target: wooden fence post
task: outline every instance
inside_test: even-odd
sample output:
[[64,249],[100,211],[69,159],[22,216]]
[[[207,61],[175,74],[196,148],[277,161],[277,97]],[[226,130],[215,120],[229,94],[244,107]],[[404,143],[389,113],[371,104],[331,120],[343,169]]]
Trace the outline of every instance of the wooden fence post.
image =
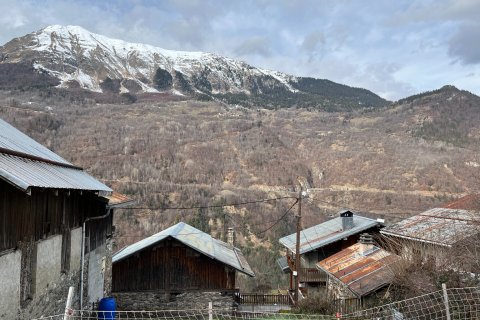
[[213,320],[213,303],[211,302],[209,302],[208,313],[209,320]]

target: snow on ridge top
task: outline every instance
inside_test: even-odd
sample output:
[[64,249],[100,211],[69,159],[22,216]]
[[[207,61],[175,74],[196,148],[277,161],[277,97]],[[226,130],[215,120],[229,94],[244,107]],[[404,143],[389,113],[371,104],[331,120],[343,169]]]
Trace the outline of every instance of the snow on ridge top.
[[50,46],[51,40],[51,34],[54,32],[60,39],[68,39],[73,36],[77,36],[80,41],[82,46],[86,47],[95,48],[99,43],[109,48],[114,48],[117,52],[128,51],[135,51],[149,53],[159,53],[166,57],[174,59],[192,59],[197,60],[211,57],[216,55],[211,53],[201,52],[179,51],[166,49],[147,44],[137,43],[131,43],[123,40],[110,38],[102,35],[91,32],[80,26],[66,25],[68,26],[58,25],[51,25],[42,29],[38,35],[39,47],[37,50],[45,50]]
[[259,71],[274,78],[282,83],[292,92],[297,92],[299,91],[295,89],[290,85],[289,81],[297,81],[297,77],[295,77],[279,71],[274,71],[266,69],[258,68]]

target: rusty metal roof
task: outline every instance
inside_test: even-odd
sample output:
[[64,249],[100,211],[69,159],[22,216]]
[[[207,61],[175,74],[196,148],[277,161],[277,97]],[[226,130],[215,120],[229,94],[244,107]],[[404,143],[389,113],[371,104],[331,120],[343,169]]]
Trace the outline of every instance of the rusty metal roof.
[[123,194],[114,191],[109,195],[104,197],[109,200],[108,201],[108,206],[111,208],[116,208],[125,207],[135,203],[135,201],[127,196]]
[[442,205],[443,208],[457,209],[472,210],[480,211],[480,194],[471,194],[460,198]]
[[63,189],[74,189],[94,191],[101,191],[108,193],[113,190],[91,176],[80,168],[76,167],[53,152],[27,136],[4,121],[0,119],[0,178],[27,192],[32,187]]
[[[300,237],[300,254],[303,254],[337,241],[352,235],[357,234],[373,227],[383,225],[379,221],[353,214],[353,228],[345,230],[342,227],[342,217],[338,217],[306,229],[302,230]],[[279,242],[295,254],[296,240],[296,235],[294,232],[293,234],[280,238]]]
[[381,230],[381,233],[388,236],[394,236],[411,240],[439,245],[449,247],[460,241],[476,234],[480,233],[480,213],[476,211],[472,211],[459,209],[439,208],[433,208],[422,213],[408,218]]
[[317,267],[327,272],[329,276],[334,278],[351,291],[359,298],[375,291],[389,284],[393,280],[394,274],[391,267],[393,263],[399,260],[399,257],[372,244],[357,243],[317,263]]
[[179,223],[151,236],[126,247],[115,253],[112,259],[113,263],[117,262],[128,257],[153,245],[160,242],[169,237],[176,239],[189,247],[215,260],[219,261],[236,269],[241,272],[254,277],[254,273],[240,250],[222,241],[215,239],[208,234],[197,229],[183,222]]

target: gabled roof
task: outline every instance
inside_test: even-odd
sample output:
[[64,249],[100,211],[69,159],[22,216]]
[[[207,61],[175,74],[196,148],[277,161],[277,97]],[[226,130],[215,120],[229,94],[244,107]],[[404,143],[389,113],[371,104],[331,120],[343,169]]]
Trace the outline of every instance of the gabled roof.
[[0,118],[0,148],[21,153],[56,162],[68,165],[73,165],[67,161],[44,146],[40,144],[28,136],[6,122]]
[[[380,226],[383,224],[376,220],[360,216],[353,214],[353,228],[345,230],[342,227],[342,217],[337,217],[322,223],[301,231],[300,236],[300,254],[303,254],[350,236],[361,232],[376,226]],[[296,233],[291,234],[291,235],[280,238],[279,242],[295,254],[296,242]]]
[[394,236],[407,239],[449,247],[462,240],[480,233],[480,212],[457,209],[441,208],[433,208],[422,213],[408,218],[381,230],[381,233],[388,236]]
[[394,276],[391,265],[399,260],[399,257],[380,248],[372,244],[357,243],[317,263],[318,268],[325,271],[329,276],[334,278],[351,291],[359,298],[377,290],[389,284],[393,280]]
[[40,144],[18,130],[4,121],[0,119],[0,178],[25,191],[28,192],[31,187],[36,187],[62,189],[75,189],[82,190],[111,192],[111,189],[91,176],[80,168],[73,165],[61,157]]
[[254,277],[254,273],[240,250],[222,241],[215,239],[208,234],[197,229],[183,222],[179,223],[151,236],[122,249],[115,254],[111,260],[115,263],[162,241],[169,237],[174,238],[192,249],[232,267],[241,272]]

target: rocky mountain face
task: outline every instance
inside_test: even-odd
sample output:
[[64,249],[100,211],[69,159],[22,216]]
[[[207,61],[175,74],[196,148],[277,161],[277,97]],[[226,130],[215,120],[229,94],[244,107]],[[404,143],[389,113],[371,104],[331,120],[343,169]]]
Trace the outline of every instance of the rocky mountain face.
[[82,89],[96,93],[137,96],[145,94],[164,94],[182,97],[194,97],[206,100],[216,99],[233,104],[269,107],[295,106],[317,108],[329,110],[350,109],[361,107],[375,107],[386,105],[386,101],[368,90],[349,87],[326,80],[298,77],[254,67],[243,62],[210,53],[173,51],[147,45],[122,41],[95,34],[76,26],[62,26],[54,25],[12,40],[0,48],[0,67],[1,73],[0,86],[4,88],[17,86],[52,87],[71,89]]

